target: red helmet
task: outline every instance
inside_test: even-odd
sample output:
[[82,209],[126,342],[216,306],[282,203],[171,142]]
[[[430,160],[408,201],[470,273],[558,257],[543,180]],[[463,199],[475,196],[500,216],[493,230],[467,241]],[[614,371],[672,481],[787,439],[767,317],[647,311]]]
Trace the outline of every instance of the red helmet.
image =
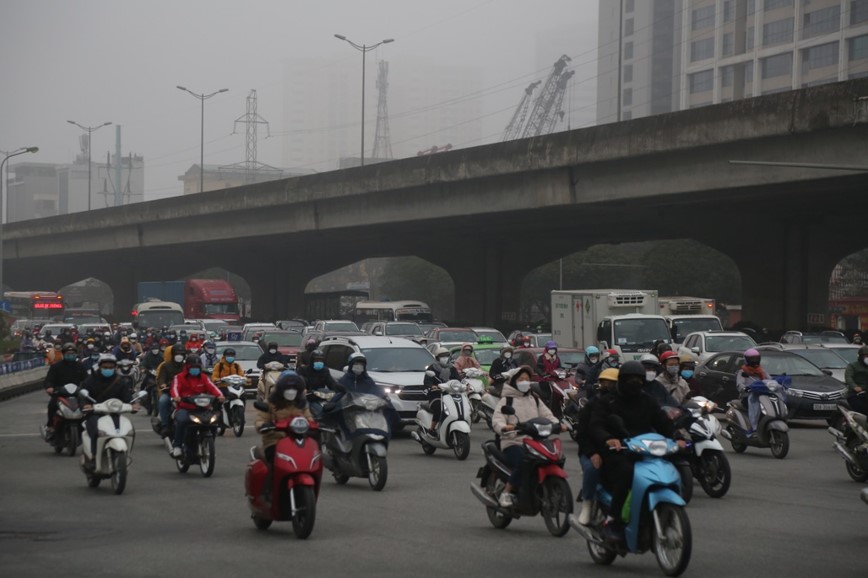
[[677,354],[675,352],[671,351],[666,351],[661,355],[659,359],[661,363],[665,363],[668,359],[674,358],[679,359]]

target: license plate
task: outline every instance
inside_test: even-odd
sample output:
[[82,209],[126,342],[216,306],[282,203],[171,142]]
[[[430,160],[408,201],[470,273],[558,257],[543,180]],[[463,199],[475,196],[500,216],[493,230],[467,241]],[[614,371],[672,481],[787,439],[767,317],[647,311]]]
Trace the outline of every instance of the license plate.
[[813,410],[818,411],[834,411],[837,406],[833,403],[829,404],[817,403],[813,403]]

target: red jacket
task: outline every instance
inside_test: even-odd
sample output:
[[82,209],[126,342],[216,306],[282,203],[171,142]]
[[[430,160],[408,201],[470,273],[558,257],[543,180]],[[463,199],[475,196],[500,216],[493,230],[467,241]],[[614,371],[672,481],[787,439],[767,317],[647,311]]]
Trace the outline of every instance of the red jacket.
[[[222,393],[207,376],[204,372],[197,376],[193,376],[189,375],[189,368],[185,368],[182,372],[175,377],[172,383],[170,397],[175,398],[191,397],[200,394],[209,394],[218,397],[222,397]],[[178,408],[183,409],[196,409],[195,405],[188,402],[182,401],[178,403]]]

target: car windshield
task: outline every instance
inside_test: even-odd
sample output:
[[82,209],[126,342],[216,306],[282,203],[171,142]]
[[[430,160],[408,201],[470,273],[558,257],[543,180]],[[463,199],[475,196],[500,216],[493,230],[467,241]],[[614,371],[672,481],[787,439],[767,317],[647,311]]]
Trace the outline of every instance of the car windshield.
[[[673,320],[673,324],[676,330],[676,343],[681,343],[689,333],[718,330],[723,330],[718,319],[710,317],[703,317],[701,318],[681,318]],[[721,350],[713,350],[716,351],[723,351]]]
[[225,314],[238,315],[238,310],[237,303],[206,303],[204,306],[205,314],[208,315]]
[[577,366],[582,361],[584,356],[583,352],[577,351],[558,351],[558,355],[561,359],[562,365],[573,367]]
[[505,343],[507,340],[500,331],[494,330],[474,330],[480,338],[483,337],[489,337],[492,342],[499,343]]
[[743,336],[708,336],[706,339],[706,351],[711,352],[734,351],[743,351],[757,345],[751,338]]
[[297,347],[301,345],[302,337],[301,333],[293,333],[266,333],[260,338],[264,342],[275,342],[282,347]]
[[87,324],[99,324],[102,320],[101,316],[73,316],[65,317],[64,320],[65,323],[70,323],[78,325]]
[[231,348],[236,351],[236,361],[256,361],[263,353],[261,349],[257,346],[251,345],[234,345],[229,344],[218,347],[217,354],[222,356],[224,349]]
[[178,331],[195,332],[202,331],[202,328],[198,325],[187,324],[185,325],[174,325],[169,328],[172,330]]
[[180,311],[176,311],[164,309],[164,310],[143,311],[138,313],[136,320],[138,327],[143,328],[158,328],[167,327],[178,324],[182,324],[184,320],[184,315]]
[[848,344],[847,340],[842,336],[831,334],[803,334],[801,340],[802,343],[807,344],[820,344],[824,343],[839,344]]
[[470,330],[445,330],[438,333],[438,339],[442,342],[464,342],[475,343],[478,341],[478,337],[476,333]]
[[497,359],[500,355],[499,349],[478,349],[474,352],[476,353],[476,358],[480,364],[486,366],[490,366],[496,358]]
[[346,321],[337,321],[335,322],[327,322],[325,325],[325,330],[331,332],[358,331],[358,327],[354,322]]
[[762,367],[772,376],[776,376],[785,374],[789,376],[815,376],[820,377],[825,375],[819,368],[800,356],[790,353],[783,354],[763,355],[761,363]]
[[858,347],[843,347],[841,348],[836,348],[832,349],[835,353],[844,358],[847,363],[855,363],[858,359]]
[[433,362],[433,356],[423,348],[410,348],[388,347],[362,350],[367,359],[367,370],[378,372],[424,372],[427,366]]
[[403,335],[412,336],[421,335],[422,333],[418,325],[414,323],[390,323],[385,326],[385,335],[401,336]]
[[645,319],[615,319],[614,324],[614,344],[620,347],[623,352],[632,352],[649,351],[656,341],[660,340],[669,343],[670,335],[666,322],[661,318],[647,318]]
[[228,323],[224,321],[220,320],[203,320],[202,322],[206,329],[210,331],[220,331],[227,327]]
[[539,334],[534,334],[529,336],[535,343],[535,347],[544,347],[546,342],[552,340],[552,334],[544,333]]
[[845,369],[848,363],[833,351],[828,349],[806,349],[804,350],[793,350],[794,353],[806,359],[818,367],[826,369]]

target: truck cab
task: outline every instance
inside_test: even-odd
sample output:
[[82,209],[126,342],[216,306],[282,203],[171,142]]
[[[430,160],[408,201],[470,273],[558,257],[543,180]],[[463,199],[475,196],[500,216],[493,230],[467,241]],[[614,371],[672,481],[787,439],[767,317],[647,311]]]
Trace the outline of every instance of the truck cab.
[[637,314],[622,315],[606,317],[600,322],[597,332],[597,339],[601,348],[618,350],[622,361],[635,360],[639,359],[643,354],[651,352],[655,343],[659,341],[670,342],[671,338],[666,320],[661,316]]

